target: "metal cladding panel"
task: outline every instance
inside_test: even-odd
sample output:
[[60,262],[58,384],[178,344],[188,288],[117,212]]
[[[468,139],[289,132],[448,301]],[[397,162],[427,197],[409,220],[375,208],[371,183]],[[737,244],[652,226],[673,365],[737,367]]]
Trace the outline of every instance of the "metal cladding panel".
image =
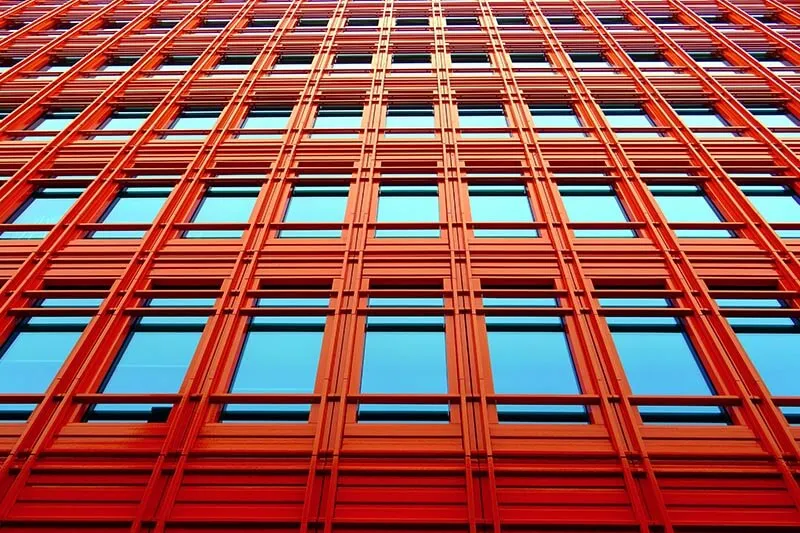
[[[26,320],[89,318],[49,386],[35,393],[0,388],[0,405],[36,405],[27,420],[0,421],[0,526],[3,532],[202,533],[237,531],[323,533],[583,533],[762,533],[800,531],[800,431],[781,412],[800,406],[800,396],[773,396],[726,319],[751,315],[717,306],[716,298],[783,300],[785,308],[758,310],[759,319],[800,317],[800,219],[772,219],[746,191],[765,186],[800,195],[800,137],[791,125],[761,123],[759,109],[775,108],[800,117],[800,2],[769,0],[68,0],[0,0],[0,338],[3,356]],[[628,312],[654,318],[677,316],[715,395],[635,394],[606,319],[626,312],[602,307],[600,298],[670,299],[672,308]],[[444,329],[445,391],[419,395],[363,394],[366,317],[392,322],[409,311],[370,307],[370,298],[441,300],[440,308],[413,311]],[[494,314],[522,320],[533,314],[562,324],[580,393],[503,394],[495,390],[485,319]],[[310,313],[325,323],[314,387],[305,394],[230,392],[249,324],[278,315],[300,320]],[[181,384],[170,394],[102,393],[135,324],[185,317],[206,322]],[[292,220],[289,199],[302,186],[347,190],[340,219]],[[308,421],[223,421],[223,408],[232,403],[309,404]],[[482,217],[470,194],[482,187],[511,187],[528,201],[529,217],[508,223],[506,205]],[[500,413],[505,405],[584,406],[587,420],[506,421]],[[403,220],[381,215],[380,198],[401,188],[437,198],[437,212],[427,219],[407,205]],[[359,410],[373,404],[435,406],[445,421],[364,421]],[[701,189],[715,219],[675,220],[658,193]],[[152,421],[85,421],[97,402],[167,405]],[[670,406],[724,410],[726,423],[652,423],[642,413]],[[568,190],[612,190],[624,213],[622,220],[594,220],[601,200],[570,208]],[[141,202],[120,219],[108,215],[125,194],[159,195],[167,191],[148,220]],[[226,196],[201,217],[211,191],[249,191],[250,216],[224,219],[238,197]],[[320,109],[358,110],[360,119],[319,134]],[[265,310],[258,298],[327,299],[327,307]],[[490,310],[484,298],[528,298],[557,302],[542,308]],[[41,196],[75,199],[58,215],[25,211]],[[55,298],[101,300],[97,308],[46,309],[41,303]],[[548,123],[540,109],[573,109],[575,123]],[[415,105],[428,122],[390,122],[386,117]],[[213,115],[176,137],[172,129],[193,111]],[[644,112],[651,122],[619,122],[620,108]],[[716,126],[691,122],[709,105],[716,111]],[[42,131],[42,117],[70,116],[52,131]],[[501,109],[504,125],[478,113],[479,107]],[[206,308],[186,308],[185,298],[213,300]],[[179,302],[156,310],[147,303],[162,298]],[[128,128],[108,129],[119,118]]]

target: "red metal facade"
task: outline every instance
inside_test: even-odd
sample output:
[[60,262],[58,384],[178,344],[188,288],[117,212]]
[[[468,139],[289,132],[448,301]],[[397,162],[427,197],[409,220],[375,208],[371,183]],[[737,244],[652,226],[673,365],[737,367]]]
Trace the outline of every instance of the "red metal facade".
[[[0,215],[5,221],[40,187],[86,187],[76,202],[41,240],[0,240],[0,337],[10,336],[21,316],[41,314],[30,302],[55,295],[106,298],[49,389],[42,395],[1,395],[0,402],[39,402],[27,423],[0,424],[0,525],[2,531],[221,532],[243,529],[276,532],[635,532],[800,531],[800,432],[781,415],[780,406],[800,405],[799,397],[771,397],[713,299],[765,293],[795,303],[783,313],[800,317],[800,241],[777,237],[781,224],[770,225],[736,186],[756,178],[800,190],[800,143],[762,126],[745,105],[773,101],[800,116],[800,74],[767,69],[749,54],[768,51],[800,66],[800,3],[774,0],[291,0],[2,0],[0,52],[8,67],[0,75],[0,108],[10,111],[0,124]],[[424,399],[451,405],[451,422],[446,424],[358,423],[356,417],[367,298],[388,282],[397,294],[435,294],[445,297],[449,394]],[[331,297],[321,359],[309,423],[220,423],[218,419],[254,303],[266,286]],[[528,295],[558,297],[560,306],[547,312],[563,317],[583,395],[566,398],[550,395],[499,401],[580,402],[591,410],[591,424],[499,424],[479,298],[496,290],[517,294],[522,286]],[[711,397],[635,396],[628,385],[596,297],[630,295],[671,297],[718,395]],[[144,298],[186,293],[218,298],[180,392],[159,397],[97,393]],[[476,239],[466,187],[473,179],[522,173],[541,237],[527,240]],[[440,197],[441,237],[433,239],[379,239],[374,236],[379,183],[436,183]],[[278,239],[292,184],[302,181],[347,183],[351,190],[341,239]],[[695,223],[668,223],[646,185],[673,182],[681,172],[703,186],[736,239],[678,239],[674,230],[704,227]],[[206,187],[219,182],[262,187],[248,223],[213,226],[244,231],[243,239],[192,240],[179,238]],[[120,224],[117,229],[145,229],[143,239],[109,241],[84,238],[121,187],[144,184],[175,188],[151,227]],[[600,173],[614,184],[631,221],[604,225],[568,221],[556,186],[590,181]],[[125,403],[159,400],[175,406],[164,423],[82,423],[85,406],[101,399]],[[637,405],[725,405],[732,417],[729,426],[643,424]],[[422,101],[436,108],[436,133],[431,139],[384,136],[386,105]],[[509,125],[507,138],[469,138],[460,134],[457,105],[501,101]],[[320,140],[308,135],[321,102],[364,106],[358,137]],[[542,135],[528,111],[530,103],[573,103],[586,135],[569,139]],[[234,136],[250,106],[277,104],[293,107],[286,131],[275,139],[250,140]],[[665,135],[645,138],[617,135],[601,110],[605,104],[640,102]],[[200,140],[163,140],[160,135],[185,105],[222,107],[213,130]],[[740,137],[704,138],[685,126],[671,106],[682,103],[713,104]],[[126,142],[88,138],[115,108],[154,107],[148,119]],[[20,132],[53,105],[82,110],[75,120],[49,140],[20,139]],[[315,55],[307,76],[269,75],[276,58],[287,53]],[[430,72],[393,76],[392,53],[432,54]],[[347,52],[374,56],[370,71],[330,75],[333,57]],[[627,54],[660,50],[673,66],[671,75],[646,74]],[[452,52],[488,54],[491,70],[456,74],[449,59]],[[512,53],[545,53],[553,71],[522,74],[511,63]],[[214,76],[213,67],[225,55],[256,55],[256,61],[241,74]],[[634,239],[577,239],[574,228],[635,228]],[[151,75],[166,56],[196,56],[192,67],[174,76]],[[569,58],[578,52],[602,52],[612,67],[586,73]],[[715,50],[732,66],[727,74],[705,70],[689,54]],[[100,76],[99,69],[111,56],[136,56],[137,62],[117,76]],[[35,72],[58,56],[81,59],[50,77]],[[462,29],[445,25],[446,17],[477,17],[480,28]],[[399,29],[391,21],[403,17],[429,18],[428,27]],[[345,25],[351,17],[379,18],[379,27],[364,31]],[[527,29],[504,29],[496,17],[527,17]],[[635,28],[611,28],[600,19],[624,14]],[[650,17],[672,14],[683,28],[666,30]],[[295,28],[304,17],[329,19],[327,28]],[[554,17],[574,15],[582,28],[550,24]],[[275,19],[276,26],[252,28],[251,19]],[[178,21],[171,29],[152,29],[156,19]],[[724,14],[725,28],[702,17]],[[208,19],[226,21],[223,27],[204,27]]]

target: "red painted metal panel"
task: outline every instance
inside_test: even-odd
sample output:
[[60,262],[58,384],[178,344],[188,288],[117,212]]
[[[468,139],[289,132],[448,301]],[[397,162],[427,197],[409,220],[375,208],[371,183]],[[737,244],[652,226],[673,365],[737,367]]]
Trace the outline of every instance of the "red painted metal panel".
[[[738,188],[742,184],[783,184],[800,193],[800,141],[765,128],[748,110],[748,104],[773,102],[800,116],[800,75],[764,67],[750,53],[771,51],[800,66],[800,3],[769,0],[224,0],[0,1],[0,8],[0,84],[0,158],[0,220],[5,221],[40,187],[86,188],[62,219],[40,240],[0,240],[0,338],[6,339],[36,299],[55,295],[106,298],[53,383],[42,395],[3,395],[0,401],[40,404],[27,423],[0,423],[0,521],[3,531],[195,533],[237,530],[328,533],[383,532],[691,533],[800,530],[800,431],[788,424],[779,407],[798,404],[798,398],[772,398],[713,300],[759,292],[800,305],[800,241],[781,238]],[[357,421],[367,299],[386,285],[399,294],[436,294],[446,302],[448,393],[425,399],[451,406],[450,424],[365,424]],[[331,296],[322,354],[309,423],[219,423],[219,419],[254,304],[263,291],[306,285],[306,295]],[[558,299],[561,307],[545,311],[563,317],[583,394],[579,397],[537,396],[537,403],[585,403],[592,424],[499,424],[497,402],[534,400],[495,395],[480,297],[502,289]],[[676,398],[632,395],[596,297],[630,295],[672,297],[718,396],[677,398],[687,403],[725,405],[733,419],[729,426],[643,425],[636,406],[668,404]],[[175,406],[165,423],[83,423],[86,407],[103,397],[97,393],[144,298],[188,294],[218,299],[179,394],[131,395],[104,401],[171,403]],[[474,237],[467,185],[518,174],[529,194],[540,238],[519,242]],[[378,190],[381,183],[435,183],[440,197],[440,238],[405,242],[376,238]],[[299,182],[350,185],[341,239],[298,241],[277,239],[292,186]],[[668,223],[646,185],[680,181],[701,184],[738,238],[722,240],[678,239],[674,231],[703,225]],[[242,240],[180,239],[182,230],[211,228],[188,222],[208,185],[261,186],[250,221],[217,228],[245,230]],[[119,225],[114,229],[145,229],[142,240],[101,241],[85,238],[120,189],[137,185],[171,187],[173,192],[151,226]],[[597,183],[613,183],[631,221],[611,224],[570,222],[557,185]],[[434,137],[397,139],[385,135],[386,108],[395,103],[431,103],[436,109]],[[504,105],[508,138],[478,139],[461,136],[457,104],[490,102]],[[363,105],[362,127],[353,138],[325,140],[308,135],[320,104]],[[586,137],[554,138],[537,129],[527,105],[572,102]],[[606,104],[640,103],[666,136],[633,138],[615,134],[601,108]],[[712,104],[741,136],[707,139],[683,125],[672,104]],[[250,105],[294,107],[282,135],[257,141],[236,136]],[[223,112],[208,135],[195,141],[160,138],[185,105],[220,107]],[[154,110],[128,141],[91,139],[114,108],[148,107]],[[20,140],[21,133],[48,108],[78,108],[79,116],[50,140]],[[397,76],[390,57],[397,53],[432,54],[431,71]],[[315,60],[302,76],[274,75],[270,68],[281,54],[311,54]],[[331,60],[342,53],[372,54],[372,69],[331,76]],[[488,72],[458,73],[449,53],[487,53],[494,67]],[[666,75],[644,71],[627,54],[658,50],[675,67]],[[516,53],[545,53],[553,69],[523,73],[510,59]],[[637,239],[577,239],[573,229],[636,229]],[[223,77],[212,70],[225,55],[254,55],[252,67]],[[689,54],[715,50],[731,64],[730,72],[705,71]],[[570,58],[578,52],[603,53],[612,66],[589,74]],[[172,77],[155,71],[166,56],[196,56],[192,67]],[[98,71],[114,55],[138,58],[127,71],[111,77]],[[49,75],[37,72],[57,57],[78,59],[66,72]],[[446,26],[446,17],[477,17],[480,29]],[[428,17],[427,28],[398,29],[394,19]],[[350,18],[376,18],[380,25],[367,31],[347,26]],[[604,24],[601,18],[625,14],[637,30]],[[496,17],[527,17],[527,29],[502,27]],[[296,28],[299,19],[327,18],[327,28]],[[681,28],[666,27],[649,18],[672,13]],[[580,24],[556,25],[553,18],[573,14]],[[275,27],[250,27],[250,19],[275,20]],[[173,28],[153,29],[155,19],[176,21]],[[203,28],[205,19],[226,21],[225,27]],[[726,26],[702,18],[724,13]],[[236,400],[258,404],[258,394]]]

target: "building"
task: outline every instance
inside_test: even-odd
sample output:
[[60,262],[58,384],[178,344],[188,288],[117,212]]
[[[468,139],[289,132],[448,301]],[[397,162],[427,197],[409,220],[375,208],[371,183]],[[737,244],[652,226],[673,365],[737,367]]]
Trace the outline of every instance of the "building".
[[78,532],[529,533],[762,533],[800,531],[800,121],[800,2],[769,0],[152,0],[2,0],[0,18],[0,221],[0,522],[4,532]]

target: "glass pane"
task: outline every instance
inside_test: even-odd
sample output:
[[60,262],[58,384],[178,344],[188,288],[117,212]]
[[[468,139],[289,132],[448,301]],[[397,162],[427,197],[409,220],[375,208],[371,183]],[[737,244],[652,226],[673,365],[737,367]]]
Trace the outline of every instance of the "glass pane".
[[[571,355],[565,334],[561,331],[487,331],[495,394],[581,394]],[[497,408],[502,420],[503,413],[558,413],[585,414],[585,407],[578,405],[506,405],[499,404]]]
[[[347,202],[348,187],[296,187],[291,198],[284,217],[284,222],[308,222],[331,223],[343,223]],[[318,230],[280,230],[280,237],[341,237],[341,229]]]
[[[435,186],[418,187],[404,186],[381,186],[378,206],[377,221],[391,223],[432,222],[439,222],[438,192]],[[410,229],[406,230],[378,229],[375,236],[392,237],[439,237],[439,229]]]
[[[800,373],[800,336],[797,332],[789,333],[772,332],[768,333],[751,333],[737,332],[737,337],[771,394],[777,396],[800,396],[800,382],[797,378]],[[796,416],[800,415],[800,407],[784,407],[780,409],[786,414]]]
[[[175,393],[179,390],[190,362],[198,345],[202,331],[176,331],[135,331],[131,333],[105,385],[102,389],[102,393],[128,393],[135,394],[158,393]],[[170,407],[166,404],[99,404],[94,407],[95,414],[114,412],[131,412],[140,413],[145,416],[154,407]]]
[[[447,394],[447,376],[445,342],[445,332],[439,331],[367,331],[365,342],[361,389],[363,394]],[[401,412],[414,414],[425,413],[437,413],[445,416],[449,411],[447,404],[434,405],[412,404],[405,405],[397,404],[388,405],[362,404],[360,408],[360,414]]]
[[[161,196],[138,196],[146,192],[121,193],[130,195],[120,195],[101,218],[100,222],[107,223],[152,223],[165,202],[167,196],[171,190],[167,189]],[[104,230],[95,232],[90,236],[94,238],[140,238],[145,234],[145,230]]]
[[[677,331],[612,331],[612,337],[633,393],[637,395],[710,395],[714,394],[690,344],[683,332]],[[718,414],[720,409],[714,406],[640,406],[639,411],[643,414]]]
[[[323,331],[263,331],[253,330],[248,333],[241,355],[238,367],[230,391],[234,393],[313,393],[322,344]],[[262,417],[267,413],[295,413],[307,416],[310,406],[306,404],[236,404],[225,406],[226,414],[250,413],[252,417],[258,418],[257,413],[262,413]],[[281,416],[267,414],[266,418],[281,418]]]

